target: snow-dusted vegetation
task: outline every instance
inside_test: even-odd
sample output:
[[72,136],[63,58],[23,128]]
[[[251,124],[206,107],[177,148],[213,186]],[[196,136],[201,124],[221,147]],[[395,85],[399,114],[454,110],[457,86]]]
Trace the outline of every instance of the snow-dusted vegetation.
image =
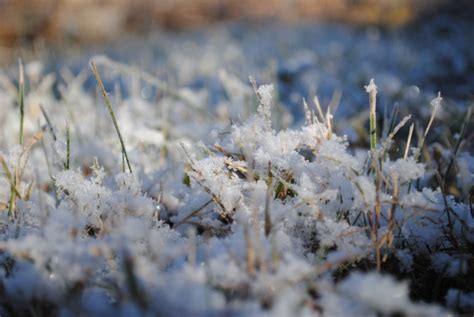
[[[420,106],[430,110],[414,129],[413,118],[384,117],[378,103],[377,80],[356,88],[365,93],[366,110],[371,120],[365,125],[368,148],[354,147],[347,136],[337,134],[332,108],[315,100],[300,100],[305,122],[291,125],[291,116],[282,106],[272,83],[260,85],[252,78],[246,83],[222,69],[218,77],[226,98],[211,110],[204,89],[177,88],[144,71],[100,56],[76,76],[64,69],[59,78],[44,72],[39,62],[22,66],[17,80],[2,76],[0,92],[0,316],[367,316],[435,316],[474,310],[473,271],[474,221],[472,208],[474,159],[465,146],[471,111],[458,128],[457,143],[450,149],[426,142],[444,102],[441,95]],[[126,95],[118,84],[103,86],[102,78],[114,83],[113,75],[133,79]],[[84,81],[94,72],[98,90],[85,89]]]

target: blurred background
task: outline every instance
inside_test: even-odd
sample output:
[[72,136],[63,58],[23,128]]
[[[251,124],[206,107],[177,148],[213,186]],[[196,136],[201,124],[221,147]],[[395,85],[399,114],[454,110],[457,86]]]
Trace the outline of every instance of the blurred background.
[[[363,88],[371,78],[375,78],[380,94],[380,106],[389,112],[399,105],[409,113],[420,114],[422,118],[430,115],[429,101],[441,90],[446,104],[444,116],[455,126],[473,100],[474,80],[474,0],[268,0],[264,1],[230,0],[0,0],[0,64],[9,77],[17,76],[17,60],[20,56],[31,69],[38,69],[36,61],[40,61],[43,74],[50,72],[60,73],[67,67],[74,75],[87,68],[89,59],[96,54],[105,54],[116,60],[143,68],[174,86],[207,91],[207,104],[216,108],[227,96],[221,81],[224,72],[247,84],[249,75],[255,76],[259,82],[271,82],[275,84],[281,102],[290,109],[297,122],[302,112],[302,98],[312,99],[317,93],[323,104],[338,104],[338,115],[344,117],[358,115],[367,98]],[[123,77],[119,79],[125,95],[131,86]],[[92,86],[96,83],[90,77],[84,84]]]
[[443,11],[457,9],[461,12],[472,5],[472,1],[426,0],[272,0],[262,1],[240,0],[139,0],[135,1],[121,0],[0,0],[0,44],[4,51],[15,47],[39,45],[43,42],[48,43],[82,43],[115,41],[125,34],[134,33],[143,33],[154,31],[157,27],[183,30],[203,26],[222,21],[274,19],[291,23],[331,21],[337,21],[346,23],[398,27],[413,21]]

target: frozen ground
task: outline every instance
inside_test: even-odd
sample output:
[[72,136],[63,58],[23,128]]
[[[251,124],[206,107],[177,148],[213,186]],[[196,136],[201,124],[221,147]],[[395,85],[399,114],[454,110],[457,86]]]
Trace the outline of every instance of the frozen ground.
[[[286,26],[273,24],[253,26],[234,25],[179,34],[164,33],[147,39],[130,39],[112,48],[91,48],[74,57],[53,56],[25,65],[26,89],[23,139],[19,136],[18,77],[8,68],[1,79],[0,102],[0,210],[1,254],[0,314],[7,316],[49,315],[124,316],[433,316],[474,311],[473,271],[474,225],[472,205],[474,165],[468,116],[473,80],[472,22],[436,17],[426,24],[399,31],[389,31],[333,25]],[[88,64],[92,56],[105,53],[122,65],[100,56],[94,57],[114,108],[125,150],[121,145],[110,116]],[[368,151],[369,95],[377,97],[378,147]],[[390,114],[396,102],[401,112],[390,125]],[[410,124],[417,122],[411,142],[406,144]],[[321,115],[312,100],[316,93],[322,102]],[[254,75],[258,84],[272,84],[252,87],[246,76]],[[415,113],[414,118],[402,120],[406,113]],[[327,104],[337,114],[326,113]]]

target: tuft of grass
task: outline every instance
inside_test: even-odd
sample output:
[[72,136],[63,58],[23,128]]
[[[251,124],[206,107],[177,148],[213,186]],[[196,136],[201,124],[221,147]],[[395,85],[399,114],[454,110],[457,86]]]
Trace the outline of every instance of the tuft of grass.
[[25,199],[30,197],[31,191],[33,187],[33,183],[30,183],[24,195],[20,193],[20,189],[18,187],[21,183],[23,174],[32,148],[38,141],[42,140],[43,136],[43,132],[38,132],[29,139],[23,147],[15,167],[14,165],[11,171],[6,161],[2,155],[0,155],[0,164],[5,174],[10,185],[10,192],[8,206],[8,216],[15,219],[16,207],[16,198]]
[[377,146],[376,101],[377,88],[374,82],[374,79],[370,79],[369,85],[365,86],[366,91],[369,95],[370,117],[370,148],[372,156],[372,165],[375,175],[375,202],[373,220],[371,214],[368,218],[371,231],[371,237],[373,242],[375,254],[377,271],[380,272],[381,268],[381,248],[379,240],[378,231],[380,226],[381,208],[380,191],[382,183],[382,179],[379,161],[379,156],[376,150]]
[[[125,161],[127,165],[128,169],[131,174],[133,173],[124,142],[118,125],[112,105],[104,86],[99,73],[95,64],[92,60],[91,62],[91,68],[94,75],[98,83],[103,97],[108,110],[114,125],[117,134],[121,145],[122,154]],[[123,164],[123,172],[125,172],[125,164]]]

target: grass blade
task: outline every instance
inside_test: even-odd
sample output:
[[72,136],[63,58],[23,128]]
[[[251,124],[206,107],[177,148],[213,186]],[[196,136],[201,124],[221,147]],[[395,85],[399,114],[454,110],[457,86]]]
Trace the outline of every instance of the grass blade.
[[24,98],[25,90],[24,85],[25,87],[24,80],[24,70],[23,65],[21,59],[18,60],[19,66],[19,77],[18,98],[18,102],[20,110],[20,118],[19,139],[19,144],[22,145],[23,143],[24,117]]
[[100,75],[94,62],[91,62],[91,68],[98,83],[103,97],[114,125],[116,131],[121,145],[122,155],[124,156],[129,172],[132,173],[132,169],[131,166],[125,146],[119,127],[113,109],[110,99],[109,99],[106,91],[102,81]]

